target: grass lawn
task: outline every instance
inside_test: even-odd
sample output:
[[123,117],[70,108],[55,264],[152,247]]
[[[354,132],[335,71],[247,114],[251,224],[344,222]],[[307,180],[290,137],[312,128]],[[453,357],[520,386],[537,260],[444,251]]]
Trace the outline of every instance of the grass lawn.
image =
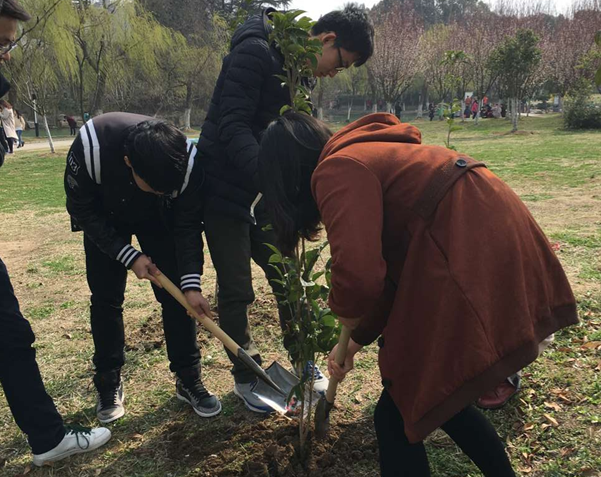
[[[601,476],[601,131],[569,132],[561,130],[561,119],[557,114],[522,119],[519,134],[507,134],[510,124],[502,120],[483,120],[477,128],[470,123],[453,135],[452,143],[461,151],[484,162],[519,193],[553,243],[571,281],[578,300],[581,324],[559,333],[545,355],[524,371],[522,391],[505,409],[486,413],[498,428],[519,475],[536,477]],[[278,417],[260,418],[248,412],[233,394],[229,362],[217,341],[199,331],[205,384],[223,400],[223,414],[204,421],[175,398],[173,377],[169,372],[159,310],[148,285],[130,278],[125,309],[127,363],[123,370],[127,415],[110,426],[114,437],[103,450],[70,459],[43,470],[31,470],[29,449],[5,404],[0,404],[0,477],[29,473],[38,476],[298,476],[303,475],[293,457],[295,424]],[[67,421],[95,425],[91,358],[93,346],[89,328],[88,308],[89,292],[85,279],[82,235],[70,233],[62,186],[64,156],[24,152],[10,157],[0,172],[0,254],[8,266],[24,314],[31,322],[37,338],[38,360],[47,388]],[[339,389],[339,405],[332,414],[333,426],[327,441],[314,447],[312,475],[323,477],[372,477],[378,476],[375,438],[371,416],[381,389],[377,366],[377,347],[371,346],[362,354],[355,371]],[[274,302],[259,270],[254,268],[256,300],[250,311],[254,337],[267,365],[275,359],[286,364]],[[426,441],[434,477],[474,477],[481,474],[442,432],[436,432]],[[443,145],[444,122],[418,121],[425,143]],[[214,275],[207,250],[204,289],[213,302]]]

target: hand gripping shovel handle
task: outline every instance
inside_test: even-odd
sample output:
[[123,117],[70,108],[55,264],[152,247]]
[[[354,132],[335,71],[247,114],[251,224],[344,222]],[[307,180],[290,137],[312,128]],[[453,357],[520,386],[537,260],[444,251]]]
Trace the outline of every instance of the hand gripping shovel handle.
[[[325,439],[329,428],[329,420],[330,412],[333,406],[339,381],[335,378],[331,377],[327,389],[325,398],[321,398],[317,405],[315,417],[315,430],[316,436],[320,439]],[[341,331],[335,358],[336,364],[343,365],[346,357],[351,330],[343,325]]]
[[243,348],[242,348],[211,319],[205,315],[198,314],[187,301],[184,295],[178,287],[174,285],[168,277],[159,271],[155,276],[165,290],[170,294],[199,322],[231,351],[235,355],[261,379],[277,391],[283,394],[285,393],[246,352]]
[[[338,346],[335,358],[335,362],[341,366],[343,366],[347,353],[348,346],[350,338],[351,330],[347,327],[343,325],[340,334],[339,339]],[[336,378],[332,377],[329,382],[326,394],[326,400],[331,406],[334,402],[339,382]]]

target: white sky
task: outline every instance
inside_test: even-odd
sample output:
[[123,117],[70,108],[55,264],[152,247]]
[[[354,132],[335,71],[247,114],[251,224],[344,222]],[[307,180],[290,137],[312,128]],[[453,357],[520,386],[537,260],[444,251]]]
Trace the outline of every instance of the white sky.
[[[305,10],[310,17],[315,20],[318,20],[320,16],[330,11],[341,8],[349,0],[292,0],[290,8],[293,9],[300,9]],[[558,13],[565,13],[569,6],[576,2],[573,0],[550,0],[550,2],[555,4]],[[354,0],[358,3],[363,4],[367,7],[371,8],[374,4],[378,3],[378,0]],[[484,0],[488,3],[495,3],[488,0]]]

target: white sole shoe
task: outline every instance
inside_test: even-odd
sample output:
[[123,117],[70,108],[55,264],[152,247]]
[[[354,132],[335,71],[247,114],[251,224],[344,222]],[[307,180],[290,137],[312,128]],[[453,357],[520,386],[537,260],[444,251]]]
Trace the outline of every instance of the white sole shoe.
[[90,452],[106,444],[111,439],[111,431],[105,428],[96,428],[90,430],[90,434],[76,433],[68,432],[58,446],[48,452],[33,456],[33,464],[38,467],[62,460],[72,455]]
[[217,415],[222,412],[222,406],[220,401],[218,407],[215,411],[209,412],[205,412],[197,409],[188,398],[176,392],[177,399],[190,405],[196,414],[204,418],[208,418],[213,417]]
[[261,408],[253,406],[252,404],[248,402],[248,401],[243,395],[237,388],[238,387],[234,386],[234,394],[242,400],[247,408],[248,409],[253,412],[261,414],[268,414],[272,412],[274,411],[266,405],[265,404],[265,408]]
[[99,417],[97,412],[97,418],[100,423],[105,424],[111,423],[124,416],[125,412],[125,408],[124,408],[123,404],[125,400],[125,394],[123,391],[121,399],[121,406],[122,404],[120,411],[116,414],[107,419],[103,419]]

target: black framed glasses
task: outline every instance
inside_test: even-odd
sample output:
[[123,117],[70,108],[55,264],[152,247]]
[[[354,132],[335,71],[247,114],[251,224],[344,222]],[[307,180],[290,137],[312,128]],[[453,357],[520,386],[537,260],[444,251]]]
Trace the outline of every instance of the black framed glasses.
[[6,55],[10,53],[17,48],[18,44],[18,42],[12,42],[7,45],[1,46],[0,47],[0,56],[2,56]]
[[334,69],[338,72],[341,72],[345,70],[346,68],[344,65],[340,47],[337,47],[338,54],[339,58],[339,66]]

